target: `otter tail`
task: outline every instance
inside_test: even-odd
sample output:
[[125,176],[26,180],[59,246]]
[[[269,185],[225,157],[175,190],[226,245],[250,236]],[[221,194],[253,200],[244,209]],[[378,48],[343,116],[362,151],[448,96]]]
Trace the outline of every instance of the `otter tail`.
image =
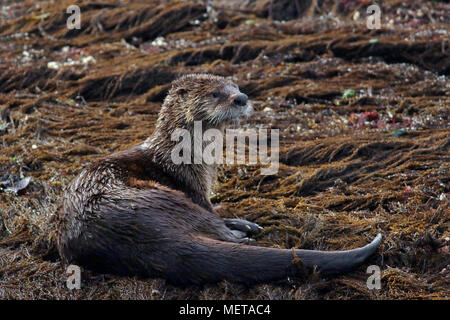
[[306,267],[316,267],[321,274],[335,274],[350,271],[363,262],[376,251],[381,242],[382,235],[378,234],[376,238],[369,244],[363,247],[346,251],[339,251],[295,250],[259,247],[218,241],[203,237],[198,237],[182,245],[184,250],[177,251],[181,254],[176,258],[177,262],[165,277],[170,281],[180,284],[196,284],[219,281],[225,279],[230,281],[248,284],[283,279],[300,271],[291,264],[296,255]]

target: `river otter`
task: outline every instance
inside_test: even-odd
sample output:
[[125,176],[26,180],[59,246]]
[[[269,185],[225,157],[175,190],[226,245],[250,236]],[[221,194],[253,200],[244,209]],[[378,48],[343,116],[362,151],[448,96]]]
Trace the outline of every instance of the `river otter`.
[[347,251],[336,251],[294,250],[260,247],[239,243],[259,231],[259,225],[240,219],[222,219],[215,211],[208,197],[215,174],[215,165],[187,164],[175,165],[169,156],[176,142],[171,140],[171,134],[177,127],[192,130],[194,121],[202,121],[203,128],[216,128],[223,130],[226,124],[249,112],[248,97],[239,91],[236,85],[222,77],[201,74],[184,76],[174,81],[162,106],[154,133],[144,142],[131,148],[111,155],[87,166],[66,188],[57,216],[57,246],[60,254],[65,262],[79,265],[96,272],[143,277],[162,277],[172,283],[180,285],[201,284],[219,281],[223,279],[247,284],[282,279],[300,270],[291,266],[296,255],[306,267],[316,267],[319,272],[326,274],[349,271],[364,261],[374,252],[381,242],[381,235],[364,247]]

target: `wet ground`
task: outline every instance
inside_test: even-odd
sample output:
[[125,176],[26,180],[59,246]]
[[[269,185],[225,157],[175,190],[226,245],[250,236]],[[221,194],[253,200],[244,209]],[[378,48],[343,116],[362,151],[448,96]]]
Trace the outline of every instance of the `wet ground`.
[[[449,36],[450,6],[443,1],[384,1],[381,7],[381,30],[369,30],[366,24],[366,8],[370,3],[364,0],[328,1],[245,1],[240,7],[236,1],[212,1],[209,7],[201,1],[97,1],[72,1],[53,3],[46,1],[2,1],[0,15],[0,298],[31,299],[174,299],[448,299],[450,291],[449,217],[450,181],[450,127]],[[199,288],[180,289],[166,284],[162,279],[142,280],[83,272],[82,291],[69,291],[65,285],[65,270],[54,250],[54,227],[51,219],[63,187],[89,162],[142,141],[152,133],[157,114],[171,81],[182,74],[202,72],[231,77],[251,99],[255,108],[253,116],[241,124],[246,127],[262,127],[280,130],[280,170],[273,176],[261,176],[259,166],[228,166],[221,169],[212,201],[223,205],[220,213],[225,217],[240,217],[259,223],[265,229],[257,238],[257,245],[285,248],[348,249],[364,245],[380,231],[385,238],[377,255],[353,273],[330,279],[315,276],[248,288],[226,282]],[[381,290],[368,290],[366,269],[372,263],[382,269]],[[81,29],[68,30],[66,7],[77,2],[81,10]]]

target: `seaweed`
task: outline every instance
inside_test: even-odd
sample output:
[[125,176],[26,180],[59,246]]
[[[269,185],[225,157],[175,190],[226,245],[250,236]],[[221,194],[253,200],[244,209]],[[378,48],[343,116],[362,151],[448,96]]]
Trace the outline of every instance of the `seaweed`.
[[[450,18],[447,4],[437,1],[383,1],[382,29],[369,31],[365,24],[365,1],[215,1],[63,1],[53,3],[42,1],[9,3],[0,16],[0,206],[0,299],[380,299],[449,299],[449,238],[450,160],[448,22]],[[384,235],[383,245],[367,264],[354,272],[331,279],[322,279],[314,273],[296,279],[246,288],[226,281],[201,288],[176,288],[159,279],[140,279],[97,274],[84,270],[81,290],[70,291],[65,287],[66,273],[55,248],[53,219],[63,188],[87,163],[140,142],[152,133],[162,101],[173,79],[183,74],[206,72],[232,78],[250,98],[256,111],[250,118],[241,122],[242,127],[260,127],[280,129],[280,164],[278,172],[270,176],[261,176],[261,165],[229,165],[220,169],[212,201],[222,205],[218,212],[224,217],[240,217],[256,222],[265,228],[255,241],[261,246],[331,250],[349,249],[364,245],[379,231]],[[381,266],[381,290],[367,289],[365,267],[370,264]],[[68,4],[78,4],[82,12],[82,28],[71,30],[66,28]],[[29,185],[17,195],[2,187],[30,176]]]

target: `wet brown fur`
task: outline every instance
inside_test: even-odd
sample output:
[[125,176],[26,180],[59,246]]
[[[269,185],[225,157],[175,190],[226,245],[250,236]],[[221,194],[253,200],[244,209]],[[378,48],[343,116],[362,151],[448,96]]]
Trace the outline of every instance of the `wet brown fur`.
[[[170,158],[170,151],[177,142],[171,141],[171,134],[175,128],[185,128],[191,131],[193,120],[203,121],[203,129],[216,128],[223,130],[225,125],[236,116],[231,105],[233,97],[230,92],[239,92],[236,86],[223,78],[209,75],[188,75],[175,81],[162,107],[155,131],[152,136],[143,143],[126,150],[111,155],[88,166],[67,187],[58,213],[57,238],[58,249],[65,262],[77,264],[97,272],[144,277],[162,277],[175,284],[199,284],[218,281],[223,279],[250,284],[255,282],[282,279],[299,270],[291,267],[291,262],[296,255],[309,267],[317,265],[322,272],[329,273],[348,271],[365,260],[379,245],[380,239],[365,247],[345,252],[330,252],[265,248],[240,244],[236,236],[214,210],[208,197],[215,175],[215,167],[202,164],[174,165]],[[215,91],[216,99],[210,98]]]

